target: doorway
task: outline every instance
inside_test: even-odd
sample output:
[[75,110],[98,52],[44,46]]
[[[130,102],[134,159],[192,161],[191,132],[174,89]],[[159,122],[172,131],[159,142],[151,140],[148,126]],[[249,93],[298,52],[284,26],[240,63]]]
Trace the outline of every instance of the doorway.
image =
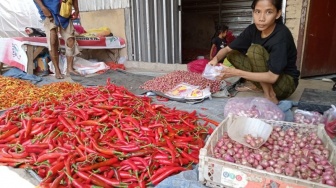
[[208,1],[200,0],[182,0],[181,4],[182,10],[181,27],[182,39],[182,63],[188,63],[194,60],[199,56],[204,56],[205,58],[209,58],[212,37],[215,35],[215,29],[217,25],[222,24],[227,25],[234,36],[238,36],[252,21],[251,2],[250,0],[206,0]]
[[310,1],[308,18],[307,23],[307,28],[305,32],[305,40],[303,44],[302,62],[301,69],[301,77],[306,77],[327,75],[336,73],[336,10],[336,0],[320,0],[318,1]]

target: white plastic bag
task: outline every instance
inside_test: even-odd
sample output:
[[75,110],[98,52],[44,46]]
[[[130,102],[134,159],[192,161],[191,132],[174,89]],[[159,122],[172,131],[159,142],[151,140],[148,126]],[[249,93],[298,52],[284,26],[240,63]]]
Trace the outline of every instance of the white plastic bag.
[[218,66],[213,66],[209,64],[207,64],[202,74],[203,77],[208,79],[211,80],[216,80],[216,77],[220,75],[221,71],[225,68],[224,67],[220,65]]
[[[74,60],[74,67],[72,67],[82,75],[86,75],[95,73],[102,70],[107,70],[111,68],[108,66],[103,62],[91,62],[85,59],[79,57],[75,57]],[[61,73],[62,74],[66,75],[67,71],[67,63],[66,56],[64,55],[60,55],[59,58],[59,66]],[[55,73],[55,67],[54,67],[52,62],[50,61],[48,64],[51,72]]]
[[[59,67],[61,74],[66,75],[67,71],[67,63],[66,56],[61,54],[59,56]],[[55,73],[55,68],[51,60],[48,64],[49,66],[49,70],[53,73]]]

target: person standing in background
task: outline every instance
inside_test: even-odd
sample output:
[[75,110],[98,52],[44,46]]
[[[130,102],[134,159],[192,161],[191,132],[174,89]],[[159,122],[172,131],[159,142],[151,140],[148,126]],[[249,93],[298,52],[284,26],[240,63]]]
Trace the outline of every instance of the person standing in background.
[[[45,31],[51,60],[55,68],[55,77],[58,79],[63,79],[59,66],[59,42],[58,31],[65,42],[65,53],[67,61],[67,75],[72,73],[78,75],[79,73],[74,70],[73,66],[74,56],[78,55],[79,51],[77,43],[75,39],[75,30],[73,25],[72,20],[77,19],[79,14],[78,0],[33,0],[43,21]],[[72,7],[74,11],[72,14]]]
[[[228,31],[228,26],[224,25],[220,25],[216,30],[216,32],[214,36],[211,41],[210,58],[210,60],[212,60],[214,56],[218,53],[219,50],[227,46],[226,36]],[[222,62],[220,59],[219,62]]]

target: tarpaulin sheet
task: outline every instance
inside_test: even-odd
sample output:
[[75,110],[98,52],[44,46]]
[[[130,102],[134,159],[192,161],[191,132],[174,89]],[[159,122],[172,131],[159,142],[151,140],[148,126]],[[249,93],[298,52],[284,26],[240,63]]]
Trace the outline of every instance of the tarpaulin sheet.
[[42,28],[43,26],[40,20],[41,20],[36,7],[33,0],[1,0],[0,3],[0,38],[7,38],[14,37],[27,36],[25,33],[25,27],[29,27]]

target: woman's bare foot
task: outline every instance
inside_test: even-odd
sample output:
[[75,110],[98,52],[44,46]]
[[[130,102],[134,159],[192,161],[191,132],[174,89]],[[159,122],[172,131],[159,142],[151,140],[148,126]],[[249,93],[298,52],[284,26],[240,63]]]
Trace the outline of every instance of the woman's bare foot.
[[277,98],[275,97],[269,96],[265,96],[265,98],[266,98],[277,105],[279,102]]

